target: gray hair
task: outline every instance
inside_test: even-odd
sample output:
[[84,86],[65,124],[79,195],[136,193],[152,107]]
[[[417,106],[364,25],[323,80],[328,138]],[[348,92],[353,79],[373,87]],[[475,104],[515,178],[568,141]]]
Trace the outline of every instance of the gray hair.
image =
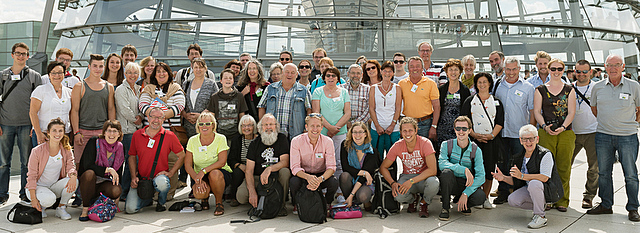
[[270,74],[274,69],[279,68],[282,70],[284,69],[284,67],[280,62],[277,62],[273,63],[270,67]]
[[424,62],[422,58],[418,56],[413,56],[412,58],[411,56],[407,62],[407,64],[409,63],[413,60],[421,61],[420,62],[420,63],[424,70],[424,64],[423,64]]
[[476,65],[476,61],[475,57],[471,54],[464,56],[461,61],[462,65],[464,66],[468,61],[472,61],[472,62],[474,66]]
[[273,114],[269,113],[266,113],[260,120],[257,124],[258,133],[262,131],[262,125],[263,121],[267,118],[273,118],[276,124],[276,132],[280,133],[280,125],[276,118]]
[[[284,67],[290,66],[294,68],[296,71],[297,72],[298,72],[298,68],[295,64],[291,63],[288,63],[283,66],[284,65],[280,65],[280,68],[281,66],[283,73],[284,71]],[[271,69],[273,69],[275,64],[277,63],[274,63],[271,67]],[[280,64],[278,61],[277,64]]]
[[506,57],[504,61],[503,66],[504,68],[506,65],[507,64],[516,63],[519,68],[520,66],[519,58],[518,60],[516,57],[510,56],[508,57]]
[[622,64],[625,64],[625,62],[622,56],[617,54],[611,54],[609,55],[608,55],[605,61],[605,64],[609,59],[614,58],[619,58],[622,62]]
[[140,75],[141,71],[141,68],[137,63],[133,62],[128,62],[125,67],[124,70],[124,72],[126,72],[130,70],[134,70],[135,69]]
[[362,70],[362,67],[360,65],[356,64],[353,64],[349,66],[347,72],[348,74],[353,68],[357,68]]
[[258,132],[257,129],[256,122],[254,118],[249,114],[245,114],[240,120],[238,124],[238,131],[241,135],[242,133],[242,124],[246,121],[248,121],[254,125],[253,130],[254,134]]
[[533,135],[537,137],[538,136],[538,132],[535,126],[531,125],[532,124],[528,124],[526,125],[521,127],[519,131],[519,137],[522,137],[529,134]]

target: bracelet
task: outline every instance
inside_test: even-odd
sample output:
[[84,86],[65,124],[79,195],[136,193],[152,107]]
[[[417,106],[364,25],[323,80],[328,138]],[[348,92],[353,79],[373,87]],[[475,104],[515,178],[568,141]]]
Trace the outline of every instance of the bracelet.
[[349,193],[353,196],[355,196],[355,194],[353,193]]
[[74,136],[78,134],[81,134],[79,130],[75,132],[74,135]]
[[544,128],[548,125],[545,124],[542,124],[542,129],[546,129]]
[[205,173],[203,174],[207,174],[207,172],[205,168],[204,167],[201,171]]
[[491,132],[490,134],[492,137],[492,139],[495,138],[495,134],[494,136]]
[[433,125],[432,123],[431,127],[434,127],[432,128],[437,129],[437,125]]
[[393,123],[397,123],[397,120],[392,120]]
[[521,179],[524,180],[524,175],[525,174],[521,173]]

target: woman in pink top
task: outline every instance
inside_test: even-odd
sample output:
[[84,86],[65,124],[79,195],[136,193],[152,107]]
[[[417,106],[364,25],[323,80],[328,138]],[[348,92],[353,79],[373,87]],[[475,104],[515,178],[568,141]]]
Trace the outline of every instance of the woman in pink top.
[[[417,134],[418,127],[416,119],[405,117],[400,122],[400,128],[402,139],[395,143],[389,151],[380,168],[380,172],[387,182],[391,184],[393,195],[398,202],[405,203],[410,203],[408,210],[409,213],[415,212],[421,195],[420,209],[419,216],[425,218],[429,216],[428,207],[432,199],[437,193],[439,189],[439,181],[437,177],[437,165],[435,157],[435,151],[430,140]],[[396,183],[395,177],[391,177],[390,173],[388,169],[398,156],[402,160],[403,172]]]
[[72,218],[66,210],[66,204],[69,200],[76,189],[77,177],[73,156],[69,142],[69,138],[65,134],[65,123],[59,118],[55,118],[49,123],[47,129],[48,135],[48,141],[39,145],[33,149],[29,158],[26,189],[28,190],[27,195],[28,199],[31,200],[31,206],[42,212],[43,217],[47,216],[44,210],[54,204],[57,198],[61,198],[59,206],[56,209],[56,216],[64,220],[68,220]]
[[293,206],[294,204],[294,214],[297,214],[296,201],[295,197],[298,190],[306,183],[306,188],[313,191],[326,188],[327,191],[325,195],[326,203],[331,203],[338,188],[338,181],[333,175],[336,169],[335,150],[333,146],[333,141],[327,136],[321,134],[322,126],[322,115],[318,113],[313,113],[305,118],[305,127],[307,132],[293,138],[291,142],[290,157],[290,166],[291,170],[294,175],[290,180],[290,187]]

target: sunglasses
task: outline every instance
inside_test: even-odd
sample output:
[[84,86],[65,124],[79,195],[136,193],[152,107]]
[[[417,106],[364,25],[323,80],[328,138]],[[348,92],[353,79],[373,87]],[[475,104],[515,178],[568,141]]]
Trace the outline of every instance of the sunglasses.
[[311,66],[309,65],[302,65],[297,68],[301,69],[311,69]]
[[322,114],[318,113],[312,113],[308,115],[311,117],[317,117],[321,118],[322,116]]
[[364,70],[368,71],[373,70],[377,68],[375,67],[369,67]]
[[394,60],[393,63],[396,64],[403,64],[406,62],[403,60]]
[[576,72],[576,74],[580,74],[581,73],[586,74],[591,70],[585,70],[581,71],[579,70],[575,70]]
[[536,138],[537,137],[526,137],[526,138],[524,137],[519,138],[524,142],[534,142]]
[[280,61],[290,61],[290,58],[280,58]]
[[197,124],[200,126],[209,126],[213,125],[213,122],[201,122]]
[[325,77],[333,77],[337,78],[338,76],[334,74],[326,74]]
[[550,68],[549,69],[549,70],[554,72],[559,71],[563,71],[564,68],[560,67],[555,68],[557,67],[552,67]]
[[461,131],[465,132],[469,130],[469,128],[467,127],[454,127],[455,131]]

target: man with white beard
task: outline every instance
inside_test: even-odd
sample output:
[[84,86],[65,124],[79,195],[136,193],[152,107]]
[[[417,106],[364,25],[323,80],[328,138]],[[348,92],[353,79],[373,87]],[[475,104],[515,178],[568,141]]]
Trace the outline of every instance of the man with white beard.
[[[274,115],[267,113],[262,118],[257,126],[259,135],[256,139],[252,141],[248,148],[246,164],[245,180],[238,189],[236,196],[239,203],[244,204],[248,202],[254,207],[257,207],[258,199],[256,188],[259,182],[264,185],[268,183],[269,176],[273,173],[277,173],[278,180],[283,187],[284,193],[288,193],[289,181],[291,174],[289,167],[289,141],[286,135],[279,133],[279,126]],[[287,212],[284,205],[285,201],[283,199],[283,205],[278,216],[286,216]]]

